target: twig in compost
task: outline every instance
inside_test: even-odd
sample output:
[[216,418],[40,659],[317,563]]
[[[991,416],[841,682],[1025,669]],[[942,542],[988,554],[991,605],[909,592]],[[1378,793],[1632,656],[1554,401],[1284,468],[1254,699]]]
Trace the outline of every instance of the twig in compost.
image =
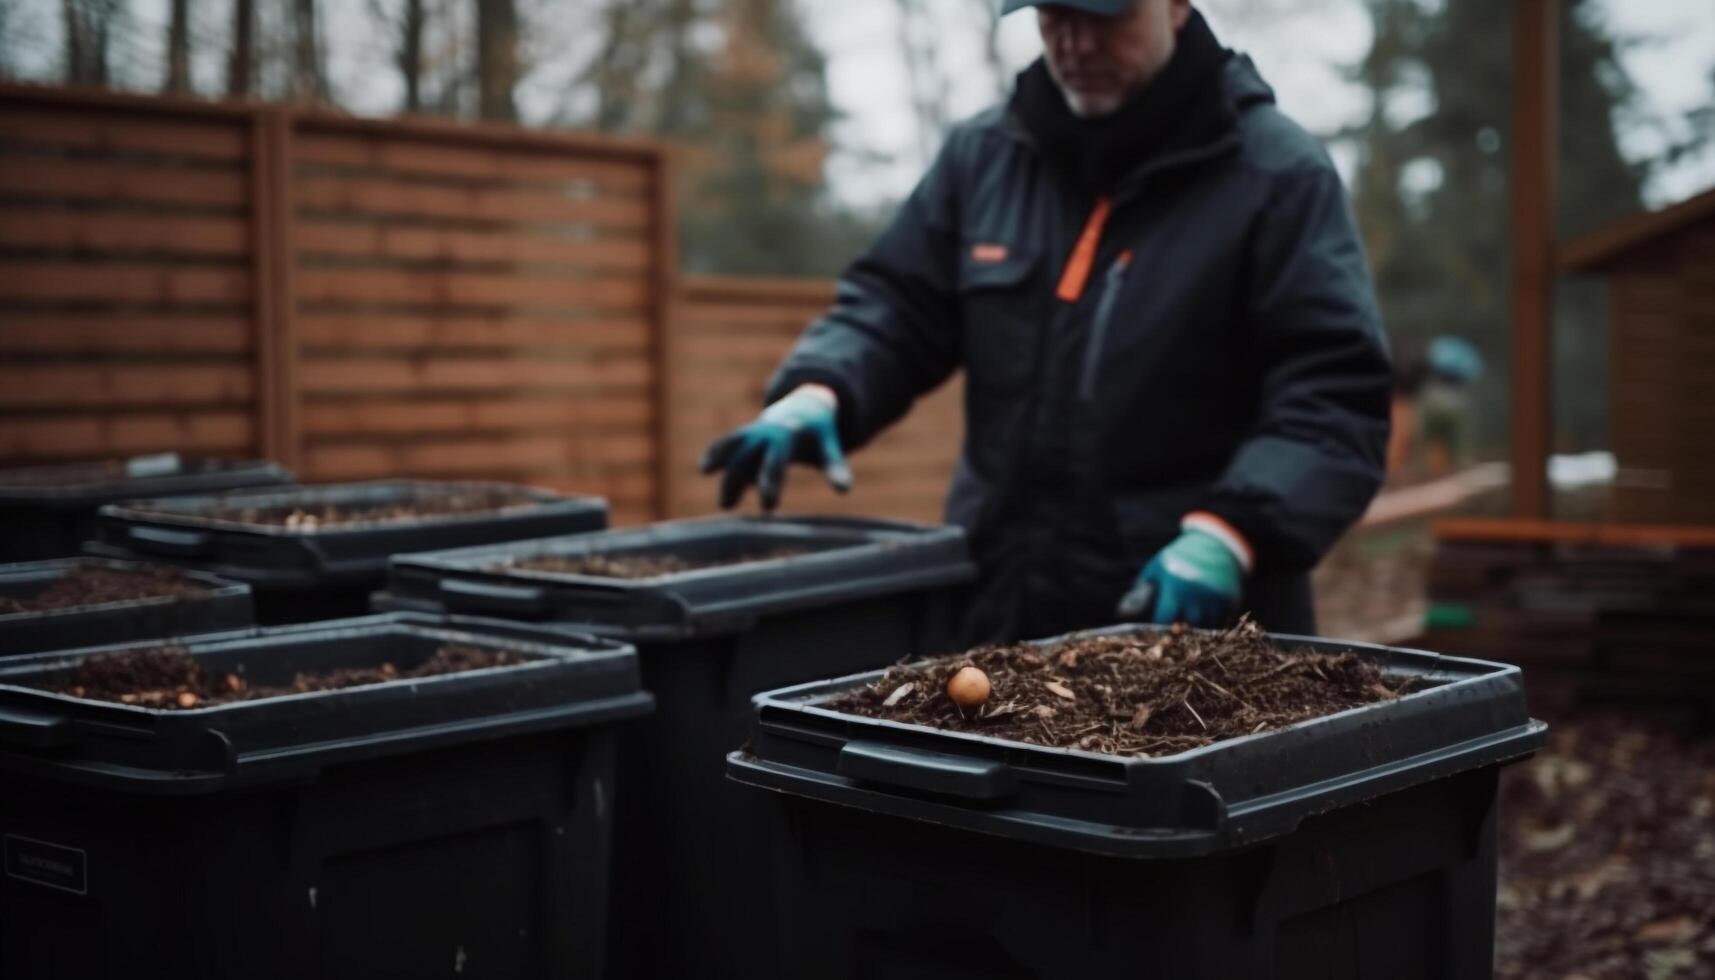
[[1202,718],[1190,704],[1188,699],[1181,701],[1187,709],[1198,722],[1203,729],[1207,730],[1207,725]]

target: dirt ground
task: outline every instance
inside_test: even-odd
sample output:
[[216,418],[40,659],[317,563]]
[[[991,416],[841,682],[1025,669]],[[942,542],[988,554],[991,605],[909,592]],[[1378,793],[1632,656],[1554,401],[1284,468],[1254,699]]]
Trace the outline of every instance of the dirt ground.
[[1689,735],[1634,714],[1608,711],[1554,719],[1549,745],[1531,761],[1509,769],[1503,776],[1501,854],[1496,976],[1500,980],[1621,980],[1688,980],[1715,977],[1715,733]]

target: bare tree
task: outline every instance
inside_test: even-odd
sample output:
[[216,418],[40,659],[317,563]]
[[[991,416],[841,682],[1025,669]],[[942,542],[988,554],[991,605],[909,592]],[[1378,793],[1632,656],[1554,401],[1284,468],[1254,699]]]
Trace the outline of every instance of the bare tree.
[[292,9],[293,47],[290,91],[293,100],[311,102],[326,102],[328,95],[319,34],[316,0],[294,0]]
[[107,85],[110,79],[110,43],[113,23],[117,15],[121,0],[61,0],[65,42],[65,80],[72,84]]
[[188,93],[191,89],[189,65],[190,31],[189,25],[190,13],[190,0],[171,0],[167,50],[167,71],[163,91],[177,94]]
[[517,7],[513,0],[477,0],[479,115],[484,119],[516,122],[518,117],[514,91],[521,76]]
[[932,158],[949,121],[950,111],[947,100],[947,85],[938,64],[934,39],[934,26],[921,0],[897,0],[899,38],[904,58],[913,111],[917,124],[921,151],[925,159]]
[[247,98],[254,92],[256,77],[255,39],[256,15],[254,0],[233,0],[233,16],[232,43],[228,62],[227,95],[236,98]]
[[381,0],[369,0],[371,17],[383,24],[392,36],[392,61],[398,69],[405,89],[401,110],[406,113],[420,113],[424,106],[423,82],[425,71],[425,33],[429,14],[424,0],[402,0],[397,16],[389,9],[390,5]]

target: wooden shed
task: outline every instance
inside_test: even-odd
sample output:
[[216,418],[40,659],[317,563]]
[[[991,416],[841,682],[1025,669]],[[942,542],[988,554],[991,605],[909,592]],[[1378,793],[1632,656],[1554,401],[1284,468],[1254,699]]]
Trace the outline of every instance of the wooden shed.
[[1683,524],[1715,524],[1715,189],[1673,207],[1628,219],[1562,245],[1558,265],[1565,274],[1605,276],[1611,305],[1611,443],[1622,471],[1614,502],[1617,520]]

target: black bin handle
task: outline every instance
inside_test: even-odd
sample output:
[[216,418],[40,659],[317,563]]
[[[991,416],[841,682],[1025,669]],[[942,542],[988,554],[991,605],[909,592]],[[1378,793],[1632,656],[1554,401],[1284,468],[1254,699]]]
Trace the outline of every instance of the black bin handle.
[[147,525],[132,525],[127,528],[127,540],[139,549],[147,552],[185,557],[205,557],[210,551],[211,538],[207,532],[158,527]]
[[1013,769],[1001,762],[873,742],[855,741],[844,745],[838,758],[837,773],[848,778],[975,800],[994,801],[1014,795],[1018,787]]
[[43,713],[14,706],[0,706],[0,743],[38,749],[60,748],[72,744],[74,732],[71,718],[65,715]]
[[439,581],[439,591],[442,604],[449,612],[481,612],[520,617],[541,618],[548,616],[554,609],[547,590],[540,586],[503,584],[454,578],[444,578]]

